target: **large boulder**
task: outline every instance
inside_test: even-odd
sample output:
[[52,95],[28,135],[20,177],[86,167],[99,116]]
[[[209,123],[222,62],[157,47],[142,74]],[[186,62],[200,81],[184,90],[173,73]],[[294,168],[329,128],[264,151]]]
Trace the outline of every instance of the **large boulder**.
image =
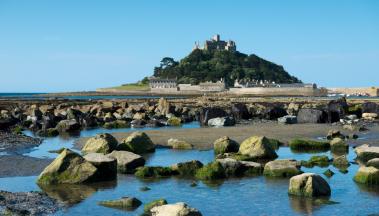
[[151,215],[154,216],[202,216],[202,215],[197,209],[189,207],[188,205],[182,202],[178,202],[180,203],[170,204],[169,204],[153,207],[150,211]]
[[359,169],[354,177],[354,180],[359,183],[370,185],[379,185],[379,169],[372,166],[369,167],[363,166],[359,168]]
[[214,161],[204,166],[198,170],[197,170],[196,174],[196,178],[200,179],[201,180],[215,180],[222,179],[226,177],[224,168],[223,167],[220,162],[216,161]]
[[372,146],[365,144],[355,148],[355,150],[358,159],[364,162],[366,162],[374,158],[379,158],[379,147],[375,146]]
[[300,165],[296,160],[288,159],[280,159],[282,160],[277,160],[268,162],[264,167],[264,169],[263,174],[267,176],[274,177],[290,177],[301,174],[302,172],[300,169]]
[[376,158],[372,159],[367,162],[367,166],[371,166],[376,168],[379,169],[379,158]]
[[289,190],[289,194],[292,195],[309,197],[330,196],[331,194],[331,190],[329,184],[320,176],[316,174],[312,173],[305,173],[298,175],[294,176],[290,179]]
[[216,117],[218,118],[213,118],[208,120],[208,126],[213,127],[217,127],[230,126],[234,126],[236,122],[235,122],[234,118],[230,117]]
[[81,127],[79,123],[75,119],[71,119],[69,120],[62,120],[58,123],[56,127],[59,132],[67,133],[72,132],[79,131]]
[[168,141],[168,146],[172,147],[174,149],[184,150],[188,150],[193,149],[193,145],[183,140],[173,139],[175,138],[170,138]]
[[114,151],[106,156],[113,158],[117,160],[117,168],[118,172],[123,173],[131,174],[135,172],[136,168],[140,167],[145,165],[145,159],[141,156],[128,151]]
[[366,102],[362,104],[362,113],[375,113],[379,114],[379,105],[377,103],[371,102]]
[[72,184],[92,182],[97,181],[96,177],[98,170],[94,165],[87,161],[80,155],[68,149],[64,149],[56,159],[49,165],[45,168],[39,176],[37,182],[42,185],[49,184]]
[[328,115],[328,122],[330,123],[339,122],[340,120],[340,119],[344,118],[345,115],[348,109],[348,105],[346,101],[346,98],[341,98],[336,100],[332,100],[328,103],[327,107]]
[[160,114],[164,116],[168,115],[168,114],[176,112],[175,111],[175,106],[171,106],[169,102],[164,98],[160,98],[158,102],[158,105],[155,111]]
[[200,111],[199,116],[199,120],[201,125],[204,126],[208,125],[208,121],[213,118],[224,117],[228,116],[227,112],[221,108],[217,107],[210,107],[208,108],[202,108]]
[[246,105],[242,103],[238,103],[236,104],[232,104],[231,108],[231,112],[235,119],[243,119],[247,120],[247,119],[251,118],[251,116],[248,109]]
[[112,135],[107,133],[102,133],[104,134],[98,134],[94,137],[87,140],[87,141],[82,149],[83,154],[84,153],[101,153],[106,154],[110,153],[117,148],[118,142]]
[[269,139],[263,136],[253,136],[245,140],[240,144],[239,151],[240,154],[249,156],[253,159],[274,159],[278,157],[274,149],[272,148],[271,143]]
[[298,123],[326,123],[328,119],[328,117],[327,113],[321,110],[315,109],[301,108],[298,113],[297,118]]
[[376,120],[374,119],[378,118],[378,114],[376,113],[363,113],[362,116],[363,119],[368,120]]
[[120,150],[130,151],[137,154],[141,154],[145,153],[154,152],[155,150],[155,146],[153,142],[151,140],[146,133],[142,132],[135,132],[123,140],[122,141],[118,146],[117,149]]
[[97,168],[97,175],[94,177],[99,180],[112,180],[116,179],[117,175],[117,163],[116,159],[107,156],[101,153],[90,153],[86,155],[85,154],[84,159],[89,162]]
[[225,136],[218,139],[214,142],[214,150],[215,154],[220,154],[238,152],[239,148],[239,144],[235,141],[226,136]]
[[291,150],[300,151],[325,151],[330,149],[330,144],[329,142],[319,141],[304,139],[294,139],[289,142],[289,148],[290,146]]
[[225,158],[223,159],[217,159],[216,161],[221,164],[224,170],[225,176],[228,177],[240,176],[257,174],[261,174],[263,169],[262,165],[258,163],[249,161],[238,161],[235,159],[229,158]]
[[159,199],[155,200],[151,202],[144,205],[144,213],[149,214],[151,209],[155,207],[164,205],[168,204],[166,200],[164,199]]

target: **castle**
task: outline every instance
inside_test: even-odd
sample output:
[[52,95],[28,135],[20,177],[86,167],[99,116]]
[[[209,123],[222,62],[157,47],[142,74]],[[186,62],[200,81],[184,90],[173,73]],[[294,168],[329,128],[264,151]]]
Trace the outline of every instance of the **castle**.
[[206,40],[202,49],[199,44],[200,43],[195,43],[195,45],[194,49],[201,49],[210,51],[221,50],[225,50],[235,52],[236,50],[236,45],[234,41],[230,40],[226,41],[220,40],[220,35],[217,34],[210,39],[212,40]]

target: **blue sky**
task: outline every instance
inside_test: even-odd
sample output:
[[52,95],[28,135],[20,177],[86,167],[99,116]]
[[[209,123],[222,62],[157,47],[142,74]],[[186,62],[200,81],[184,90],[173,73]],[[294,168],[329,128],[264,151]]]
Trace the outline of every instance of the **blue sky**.
[[322,86],[379,86],[379,0],[319,0],[315,1],[293,0],[200,1],[181,1],[173,0],[151,1],[141,0],[137,1],[63,0],[58,1],[44,0],[0,0],[0,92],[46,92],[92,90],[101,87],[108,87],[136,81],[153,73],[153,67],[159,64],[162,57],[169,56],[179,59],[187,55],[191,51],[195,41],[204,41],[216,33],[221,34],[221,39],[232,39],[236,41],[238,50],[245,53],[254,54],[281,65],[290,73],[298,77],[305,82],[314,82]]

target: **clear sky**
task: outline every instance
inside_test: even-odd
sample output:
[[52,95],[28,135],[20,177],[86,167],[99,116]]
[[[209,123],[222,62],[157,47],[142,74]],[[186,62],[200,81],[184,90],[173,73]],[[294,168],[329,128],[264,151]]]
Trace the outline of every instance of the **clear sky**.
[[244,1],[198,0],[184,1],[172,0],[152,1],[102,0],[0,0],[0,92],[46,92],[92,90],[101,87],[109,87],[139,80],[145,76],[152,75],[154,66],[158,65],[162,57],[169,56],[177,60],[187,55],[192,49],[195,41],[204,41],[219,32],[222,39],[233,39],[237,44],[237,49],[243,53],[254,54],[281,65],[289,72],[305,82],[314,82],[326,87],[343,86],[379,86],[379,1],[375,0],[248,0]]

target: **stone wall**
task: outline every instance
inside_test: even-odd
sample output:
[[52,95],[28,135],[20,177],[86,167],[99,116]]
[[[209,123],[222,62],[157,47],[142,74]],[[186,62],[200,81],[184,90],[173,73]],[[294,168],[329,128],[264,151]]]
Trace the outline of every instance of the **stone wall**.
[[253,87],[255,88],[231,88],[229,91],[230,94],[243,95],[265,96],[326,96],[327,92],[322,90],[322,89],[302,87],[296,88],[287,87],[277,88],[276,88],[275,88]]
[[367,88],[361,87],[363,88],[328,88],[329,93],[334,94],[357,94],[366,95],[366,94],[370,96],[377,97],[379,96],[379,88],[377,87],[365,87]]

